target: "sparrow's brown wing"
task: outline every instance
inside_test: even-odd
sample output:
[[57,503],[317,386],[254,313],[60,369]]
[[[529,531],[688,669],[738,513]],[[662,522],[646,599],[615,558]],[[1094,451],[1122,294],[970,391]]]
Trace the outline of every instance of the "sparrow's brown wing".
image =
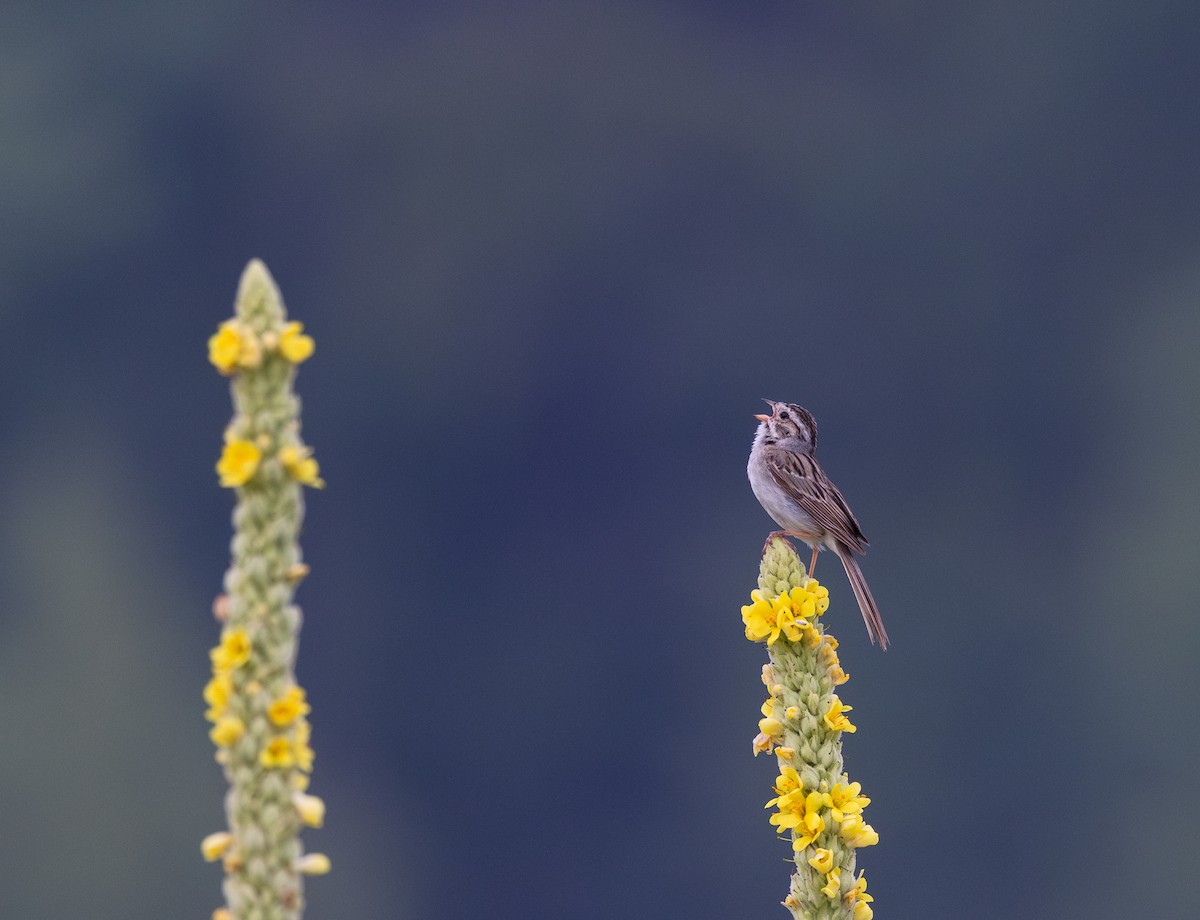
[[767,457],[767,467],[774,481],[824,530],[855,552],[862,553],[869,544],[847,504],[839,491],[828,478],[812,456],[788,451],[777,451]]

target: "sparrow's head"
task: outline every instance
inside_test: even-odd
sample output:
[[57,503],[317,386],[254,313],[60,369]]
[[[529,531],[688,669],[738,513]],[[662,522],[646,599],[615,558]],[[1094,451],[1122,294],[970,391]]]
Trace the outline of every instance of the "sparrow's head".
[[808,411],[799,405],[769,400],[764,400],[772,409],[772,415],[759,414],[754,416],[760,421],[758,436],[767,444],[779,444],[791,450],[804,453],[811,453],[815,450],[817,439],[817,430],[814,418]]

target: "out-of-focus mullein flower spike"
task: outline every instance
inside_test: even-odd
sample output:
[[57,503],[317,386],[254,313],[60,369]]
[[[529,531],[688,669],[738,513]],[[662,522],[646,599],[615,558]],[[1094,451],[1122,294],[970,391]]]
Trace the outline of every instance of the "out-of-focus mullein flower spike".
[[261,920],[299,920],[303,911],[303,875],[328,872],[329,860],[321,854],[302,855],[299,834],[304,826],[318,827],[324,822],[324,803],[305,792],[313,762],[309,703],[293,672],[301,616],[292,596],[309,569],[302,561],[298,538],[303,516],[302,487],[323,487],[318,465],[300,436],[299,401],[292,388],[298,365],[312,356],[315,345],[299,322],[288,319],[280,293],[265,265],[255,259],[248,264],[239,283],[233,318],[221,323],[208,344],[210,362],[230,379],[235,412],[224,434],[224,446],[216,468],[222,486],[237,489],[231,564],[213,613],[222,625],[221,640],[211,653],[212,677],[204,691],[211,737],[231,788],[226,798],[227,836],[206,839],[205,854],[222,859],[226,905],[213,916]]
[[753,753],[775,752],[780,769],[768,807],[775,809],[769,820],[779,833],[790,835],[796,869],[784,904],[797,920],[870,920],[869,896],[865,896],[865,881],[855,882],[856,849],[878,843],[878,836],[861,815],[870,801],[843,771],[842,737],[858,730],[846,714],[852,710],[833,691],[849,679],[837,655],[837,639],[825,632],[821,617],[829,607],[828,590],[811,578],[789,542],[777,537],[768,544],[761,562],[758,585],[741,614],[746,638],[764,644],[770,659],[760,675],[771,696],[763,704]]

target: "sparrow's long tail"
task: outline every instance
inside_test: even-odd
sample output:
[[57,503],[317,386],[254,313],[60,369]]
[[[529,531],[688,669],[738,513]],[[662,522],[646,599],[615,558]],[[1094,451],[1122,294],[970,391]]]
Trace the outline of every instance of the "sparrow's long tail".
[[887,649],[889,640],[879,611],[856,559],[851,549],[838,545],[836,552],[842,563],[861,610],[869,636],[874,644],[877,638],[883,651]]

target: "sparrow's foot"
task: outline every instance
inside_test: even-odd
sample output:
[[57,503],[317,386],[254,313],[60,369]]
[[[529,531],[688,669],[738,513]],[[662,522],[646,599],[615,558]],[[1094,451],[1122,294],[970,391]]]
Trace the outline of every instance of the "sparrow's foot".
[[776,530],[767,535],[763,545],[762,555],[765,555],[772,541],[777,537],[801,539],[801,535],[796,533],[784,530]]
[[[805,541],[810,538],[807,535],[795,532],[784,530],[777,530],[768,534],[763,546],[762,555],[765,555],[771,543],[775,538],[780,537],[787,539],[790,538]],[[812,557],[807,572],[808,577],[812,578],[819,552],[821,547],[818,545],[812,547]]]

